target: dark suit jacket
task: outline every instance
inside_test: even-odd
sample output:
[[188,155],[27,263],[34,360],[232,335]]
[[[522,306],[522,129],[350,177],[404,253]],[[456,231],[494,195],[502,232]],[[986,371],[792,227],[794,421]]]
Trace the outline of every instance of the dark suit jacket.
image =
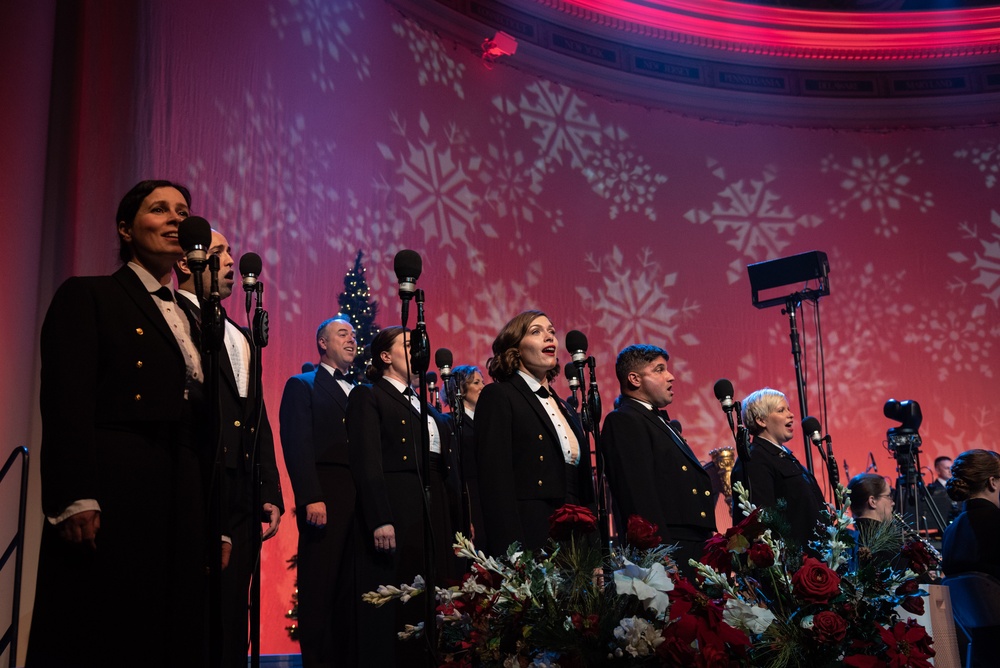
[[[557,509],[566,497],[566,466],[558,436],[549,416],[521,376],[516,373],[510,380],[489,384],[484,388],[477,403],[475,427],[477,459],[482,507],[488,542],[487,554],[502,555],[513,541],[519,541],[527,548],[537,548],[545,544],[548,536],[526,533],[520,512],[527,512],[518,502],[528,500],[545,500]],[[580,461],[577,471],[581,500],[586,506],[594,502],[594,494],[589,446],[578,417],[562,400],[557,398],[580,445]],[[531,518],[533,526],[543,526],[548,516]],[[543,504],[538,504],[535,512],[545,512]]]
[[948,577],[967,572],[981,572],[1000,578],[1000,509],[988,500],[975,498],[965,502],[963,511],[945,531],[942,549],[943,569]]
[[[261,503],[273,503],[284,513],[284,507],[274,450],[273,434],[267,415],[266,405],[261,401],[261,413],[258,420],[257,413],[256,389],[251,381],[248,387],[248,396],[244,399],[240,397],[232,364],[228,353],[223,349],[220,353],[219,413],[221,442],[226,467],[231,470],[240,469],[245,475],[251,475],[251,457],[255,434],[259,431],[257,450],[261,472]],[[179,292],[176,296],[177,303],[197,324],[201,321],[200,309]],[[224,315],[226,320],[234,325],[249,342],[249,337],[246,330]],[[252,370],[255,361],[251,358],[248,362],[248,370]]]
[[[422,521],[421,499],[416,499],[411,507],[392,507],[384,473],[419,472],[421,464],[421,424],[419,411],[388,380],[380,379],[372,385],[362,385],[352,390],[347,407],[347,422],[350,464],[356,483],[364,527],[363,535],[367,538],[374,530],[382,525]],[[450,493],[457,494],[458,490],[454,435],[449,421],[432,407],[428,405],[428,413],[436,421],[441,439],[442,455],[446,468],[444,475]],[[452,499],[449,507],[456,505]]]
[[330,373],[321,366],[311,371],[290,377],[284,388],[279,414],[281,437],[284,457],[298,508],[304,509],[306,505],[324,500],[325,496],[317,474],[316,464],[349,466],[348,439],[346,421],[347,395]]
[[[749,464],[738,457],[731,478],[733,483],[740,481],[746,486],[748,469],[751,491],[751,502],[760,507],[774,508],[780,498],[786,500],[785,516],[790,526],[789,534],[782,537],[805,547],[813,540],[817,522],[825,505],[825,500],[815,479],[799,462],[778,446],[762,438],[755,437],[750,445],[751,460]],[[734,521],[742,520],[742,515],[736,505],[738,501],[734,493],[733,501]]]
[[606,459],[606,471],[613,498],[619,529],[624,532],[628,516],[636,514],[658,525],[664,542],[671,542],[671,531],[684,528],[706,536],[715,531],[715,497],[712,492],[712,480],[690,449],[660,417],[633,399],[624,396],[619,407],[606,417],[602,432],[602,445]]
[[185,363],[179,347],[165,319],[135,273],[126,265],[110,276],[69,278],[56,292],[46,316],[41,335],[42,368],[40,401],[43,426],[41,461],[43,511],[55,517],[74,501],[90,498],[100,501],[104,489],[101,482],[110,472],[95,469],[95,454],[101,429],[155,430],[164,423],[177,423],[184,413]]

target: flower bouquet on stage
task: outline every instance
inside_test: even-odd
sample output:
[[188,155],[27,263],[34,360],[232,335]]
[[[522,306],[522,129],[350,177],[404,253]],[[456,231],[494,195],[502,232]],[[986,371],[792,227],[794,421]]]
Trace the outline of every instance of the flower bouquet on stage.
[[[693,582],[681,576],[656,526],[635,515],[629,518],[624,543],[603,560],[596,536],[596,516],[586,508],[566,504],[550,517],[550,539],[545,549],[530,552],[513,543],[504,556],[487,556],[458,533],[454,551],[471,565],[460,585],[436,589],[439,663],[508,668],[658,665],[663,666],[926,666],[934,651],[923,627],[896,614],[897,605],[915,611],[923,605],[916,583],[920,568],[930,567],[917,556],[915,568],[895,568],[870,557],[879,550],[859,550],[849,517],[830,508],[827,513],[824,539],[814,543],[814,554],[787,554],[784,544],[769,526],[778,517],[777,509],[757,509],[746,502],[746,492],[737,484],[734,490],[746,515],[742,522],[709,541]],[[384,585],[362,597],[374,606],[407,601],[424,591],[419,577],[412,585]],[[422,624],[399,630],[402,638],[413,638],[422,634]]]

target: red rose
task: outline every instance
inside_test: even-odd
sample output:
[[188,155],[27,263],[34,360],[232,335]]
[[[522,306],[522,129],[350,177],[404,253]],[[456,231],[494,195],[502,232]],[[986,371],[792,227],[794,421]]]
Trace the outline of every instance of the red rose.
[[898,596],[911,596],[915,594],[919,591],[919,586],[915,578],[907,581],[898,587],[894,593]]
[[723,573],[729,573],[732,569],[732,558],[731,554],[727,548],[727,537],[717,533],[706,542],[700,562],[713,568],[716,572]]
[[756,543],[751,545],[747,552],[747,557],[752,567],[759,568],[769,568],[774,564],[775,556],[770,546],[765,543]]
[[927,549],[923,542],[918,540],[914,540],[904,544],[901,550],[901,554],[908,559],[911,569],[921,575],[937,565],[937,560]]
[[920,616],[924,614],[925,608],[923,597],[919,596],[907,596],[901,604],[902,608],[913,615]]
[[650,549],[659,546],[662,540],[658,532],[658,526],[654,523],[650,522],[638,515],[632,514],[627,521],[627,541],[629,545],[639,549]]
[[846,637],[847,623],[841,616],[831,611],[825,610],[816,614],[813,619],[813,631],[816,636],[817,640],[820,644],[829,644],[841,642]]
[[806,557],[801,568],[791,577],[795,595],[806,602],[817,603],[827,603],[833,597],[839,593],[840,577],[823,563],[812,557]]
[[567,540],[572,535],[588,534],[596,529],[597,519],[593,512],[586,507],[570,504],[564,504],[549,517],[549,536],[556,540]]

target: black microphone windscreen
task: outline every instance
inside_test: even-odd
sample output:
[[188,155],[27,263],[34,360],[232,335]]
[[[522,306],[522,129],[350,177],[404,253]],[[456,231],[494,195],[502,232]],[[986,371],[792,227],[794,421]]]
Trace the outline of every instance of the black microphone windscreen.
[[402,282],[405,279],[416,280],[420,276],[422,269],[422,260],[420,256],[416,251],[410,250],[402,250],[395,255],[394,262],[394,269],[397,279]]
[[262,261],[259,255],[249,251],[241,256],[239,264],[239,271],[242,276],[252,275],[259,276],[262,270]]
[[802,420],[802,426],[803,432],[808,436],[821,431],[821,426],[819,420],[812,416],[808,416]]
[[211,245],[211,226],[207,220],[198,216],[191,216],[179,222],[178,231],[178,240],[183,250],[187,252],[198,246],[202,247],[206,249]]
[[588,348],[588,341],[586,335],[577,330],[570,330],[566,335],[566,347],[568,351],[573,352],[579,351],[586,352]]
[[682,426],[679,420],[673,419],[669,421],[669,425],[679,436],[682,432]]
[[436,372],[432,371],[428,371],[426,374],[426,380],[428,384],[436,384],[438,380],[438,376]]
[[439,348],[435,353],[435,364],[438,368],[445,367],[449,367],[453,366],[453,355],[449,348]]
[[727,379],[719,379],[714,385],[713,390],[716,398],[721,401],[727,397],[731,398],[733,396],[734,390],[732,382]]
[[564,368],[564,374],[567,379],[578,379],[578,372],[576,368],[572,365],[566,365]]

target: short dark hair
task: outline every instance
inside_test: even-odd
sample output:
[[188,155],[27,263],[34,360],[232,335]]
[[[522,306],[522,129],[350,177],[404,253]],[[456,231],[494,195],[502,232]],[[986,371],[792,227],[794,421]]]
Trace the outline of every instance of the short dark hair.
[[620,387],[620,392],[625,393],[630,387],[628,380],[628,374],[641,368],[661,357],[665,360],[669,360],[669,355],[666,350],[657,346],[646,344],[634,344],[626,347],[620,351],[616,359],[615,370]]
[[[495,339],[492,345],[493,356],[487,361],[487,369],[490,376],[497,382],[508,380],[516,374],[520,365],[519,345],[527,333],[529,327],[534,320],[539,317],[547,317],[545,313],[538,310],[527,310],[518,314],[505,324]],[[551,381],[559,375],[560,367],[558,362],[553,369],[549,370],[546,374],[547,379]]]
[[370,382],[374,382],[383,376],[388,366],[381,358],[381,353],[390,350],[397,337],[404,333],[406,329],[400,326],[393,326],[382,329],[377,333],[370,344],[371,358],[371,363],[364,373]]
[[353,326],[349,316],[341,313],[325,320],[318,326],[316,335],[317,350],[321,358],[323,354],[323,351],[318,342],[327,326],[329,326],[332,322],[339,321],[345,322]]
[[936,468],[941,462],[946,460],[953,461],[952,457],[944,455],[934,458],[934,467]]
[[[167,180],[145,180],[138,183],[125,194],[120,202],[117,210],[115,222],[116,228],[120,222],[125,222],[127,226],[131,226],[143,201],[155,190],[159,188],[170,187],[179,191],[187,202],[189,208],[191,204],[191,195],[187,187]],[[119,258],[124,265],[132,259],[132,252],[130,246],[119,233]]]
[[852,514],[856,519],[865,511],[869,497],[883,495],[888,484],[884,477],[871,473],[862,473],[852,477],[847,486],[851,493],[851,504],[850,509]]

